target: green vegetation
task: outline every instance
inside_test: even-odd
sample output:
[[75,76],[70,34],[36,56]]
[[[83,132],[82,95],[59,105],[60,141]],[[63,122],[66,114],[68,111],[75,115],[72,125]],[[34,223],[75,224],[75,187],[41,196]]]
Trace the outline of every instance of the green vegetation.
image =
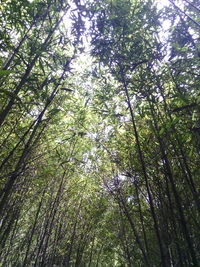
[[81,0],[0,0],[0,6],[0,200],[0,266],[4,267],[47,266],[126,267],[192,266],[196,267],[200,265],[200,201],[199,197],[200,183],[200,78],[200,4],[198,0],[169,1],[165,8],[159,8],[154,0]]

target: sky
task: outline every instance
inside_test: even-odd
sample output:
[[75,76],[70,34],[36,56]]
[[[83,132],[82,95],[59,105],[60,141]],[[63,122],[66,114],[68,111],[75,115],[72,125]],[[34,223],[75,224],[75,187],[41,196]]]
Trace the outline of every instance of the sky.
[[169,5],[169,1],[167,0],[159,0],[155,1],[158,3],[158,8],[160,9],[168,5]]

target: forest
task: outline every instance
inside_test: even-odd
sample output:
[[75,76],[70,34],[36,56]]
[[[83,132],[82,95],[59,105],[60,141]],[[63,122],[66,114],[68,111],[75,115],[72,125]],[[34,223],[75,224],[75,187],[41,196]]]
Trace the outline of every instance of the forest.
[[200,267],[200,44],[200,0],[16,0],[0,0],[0,267],[173,267]]

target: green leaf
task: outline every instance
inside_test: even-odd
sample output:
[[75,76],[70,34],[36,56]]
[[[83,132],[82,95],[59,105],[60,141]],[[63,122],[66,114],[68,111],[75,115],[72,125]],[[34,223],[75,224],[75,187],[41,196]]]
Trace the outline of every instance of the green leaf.
[[45,71],[43,66],[42,61],[43,60],[39,59],[39,66],[45,76]]
[[0,89],[0,93],[4,93],[6,95],[11,98],[14,98],[20,101],[22,100],[16,95],[16,94],[5,89]]
[[62,91],[70,92],[74,92],[73,91],[72,89],[65,88],[61,88]]
[[49,115],[52,116],[56,115],[60,110],[61,112],[61,109],[55,108],[49,111]]
[[0,77],[8,75],[11,73],[14,73],[14,71],[10,70],[0,70]]
[[159,135],[162,135],[164,133],[165,129],[164,127],[160,129],[162,130],[159,131]]

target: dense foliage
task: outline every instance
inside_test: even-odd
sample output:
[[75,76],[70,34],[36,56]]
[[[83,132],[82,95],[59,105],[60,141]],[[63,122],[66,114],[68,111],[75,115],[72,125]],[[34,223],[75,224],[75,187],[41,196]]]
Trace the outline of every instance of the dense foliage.
[[100,1],[34,0],[0,0],[0,7],[0,147],[0,266],[144,266],[199,266],[200,258],[200,204],[199,200],[200,152],[200,37],[200,4],[198,0],[169,1],[165,8],[159,8],[154,0],[104,0]]

